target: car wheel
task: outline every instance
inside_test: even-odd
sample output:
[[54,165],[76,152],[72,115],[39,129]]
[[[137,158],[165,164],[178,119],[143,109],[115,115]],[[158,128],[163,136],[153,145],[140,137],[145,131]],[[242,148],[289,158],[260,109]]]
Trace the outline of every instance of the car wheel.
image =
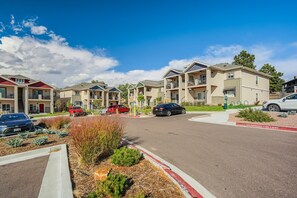
[[186,110],[184,108],[182,111],[182,114],[186,114]]
[[167,116],[171,116],[172,112],[171,114],[171,111],[167,111],[167,115],[166,113]]
[[268,106],[268,110],[271,111],[276,112],[280,111],[280,107],[279,106],[275,104],[272,104]]

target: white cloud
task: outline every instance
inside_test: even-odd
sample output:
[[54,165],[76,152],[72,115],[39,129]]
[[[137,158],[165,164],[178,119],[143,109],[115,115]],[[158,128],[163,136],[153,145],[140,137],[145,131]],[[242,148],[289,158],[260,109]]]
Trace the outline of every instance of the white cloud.
[[[288,80],[297,74],[297,47],[297,42],[288,44],[268,45],[260,44],[248,46],[244,46],[236,44],[232,45],[215,45],[207,47],[204,53],[182,59],[177,59],[169,61],[166,65],[158,69],[148,70],[141,69],[124,72],[119,72],[115,69],[119,62],[111,57],[105,55],[105,49],[96,49],[92,51],[81,48],[77,48],[69,46],[65,38],[48,29],[44,26],[36,25],[37,17],[32,19],[23,20],[22,23],[17,23],[13,15],[11,15],[10,26],[6,26],[0,22],[0,32],[10,28],[17,34],[27,29],[36,36],[12,36],[14,35],[0,37],[0,74],[14,74],[19,73],[35,79],[40,79],[57,86],[61,87],[86,81],[95,80],[102,80],[111,85],[117,85],[123,83],[135,83],[141,80],[149,79],[154,80],[161,80],[163,76],[170,68],[183,69],[188,65],[194,61],[204,62],[208,64],[227,63],[231,63],[234,56],[244,49],[256,56],[256,63],[258,70],[264,63],[269,63],[275,66],[280,71],[286,74],[283,76]],[[43,40],[36,38],[39,35],[47,35],[50,40]]]

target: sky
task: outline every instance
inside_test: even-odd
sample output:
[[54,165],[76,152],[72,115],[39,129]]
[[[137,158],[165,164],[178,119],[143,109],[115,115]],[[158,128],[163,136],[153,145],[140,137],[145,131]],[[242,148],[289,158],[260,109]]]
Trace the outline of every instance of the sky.
[[71,0],[32,1],[0,0],[0,74],[22,74],[35,79],[42,80],[58,87],[63,87],[78,83],[94,80],[104,81],[112,86],[124,83],[135,83],[141,80],[161,80],[164,74],[171,68],[181,69],[194,61],[198,61],[209,64],[232,63],[233,57],[242,50],[246,50],[256,56],[255,64],[259,70],[264,63],[271,64],[284,74],[285,80],[289,80],[297,74],[297,2],[284,0],[258,1],[252,1],[215,0],[209,1],[191,0],[166,0],[160,1],[131,0],[79,1]]

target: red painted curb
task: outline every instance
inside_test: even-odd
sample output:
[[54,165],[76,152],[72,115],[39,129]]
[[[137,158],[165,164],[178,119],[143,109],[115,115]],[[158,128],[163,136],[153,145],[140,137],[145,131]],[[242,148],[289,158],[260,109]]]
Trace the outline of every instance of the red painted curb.
[[277,126],[270,125],[258,124],[246,123],[240,122],[236,122],[236,125],[239,126],[244,126],[258,128],[263,128],[267,129],[280,130],[292,132],[297,132],[297,128],[293,127]]
[[189,193],[192,198],[203,198],[203,196],[198,192],[189,184],[180,176],[176,173],[173,171],[172,171],[170,167],[154,157],[146,152],[139,148],[138,148],[132,144],[130,144],[126,141],[124,140],[123,142],[127,143],[130,147],[137,149],[144,154],[149,157],[162,167],[163,170],[167,173],[175,180],[179,183],[178,184],[185,188],[188,193]]

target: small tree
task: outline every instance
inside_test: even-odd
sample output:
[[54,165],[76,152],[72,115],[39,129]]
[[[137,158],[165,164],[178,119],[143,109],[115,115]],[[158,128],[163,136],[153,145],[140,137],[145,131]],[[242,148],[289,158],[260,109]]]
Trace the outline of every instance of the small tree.
[[61,99],[57,99],[55,103],[55,105],[57,109],[57,111],[61,111],[62,106],[62,102]]
[[68,108],[73,105],[71,103],[69,99],[66,103],[66,107]]
[[144,95],[141,94],[140,96],[139,94],[137,99],[139,103],[140,102],[142,108],[143,104],[144,100],[145,101]]
[[128,99],[128,96],[129,98],[128,93],[128,88],[129,84],[127,82],[126,84],[122,84],[117,87],[118,89],[122,91],[121,96],[121,98],[125,99],[127,103]]
[[240,65],[254,69],[256,68],[256,65],[254,65],[255,57],[255,55],[249,54],[247,51],[243,50],[239,53],[240,54],[234,56],[234,60],[233,64]]
[[269,64],[264,64],[260,70],[259,71],[267,74],[273,76],[270,79],[270,92],[280,92],[282,89],[282,85],[285,81],[281,78],[283,75],[283,73],[277,71],[274,66],[273,66]]
[[98,99],[97,99],[93,101],[93,104],[96,108],[100,108],[102,104],[102,100]]

